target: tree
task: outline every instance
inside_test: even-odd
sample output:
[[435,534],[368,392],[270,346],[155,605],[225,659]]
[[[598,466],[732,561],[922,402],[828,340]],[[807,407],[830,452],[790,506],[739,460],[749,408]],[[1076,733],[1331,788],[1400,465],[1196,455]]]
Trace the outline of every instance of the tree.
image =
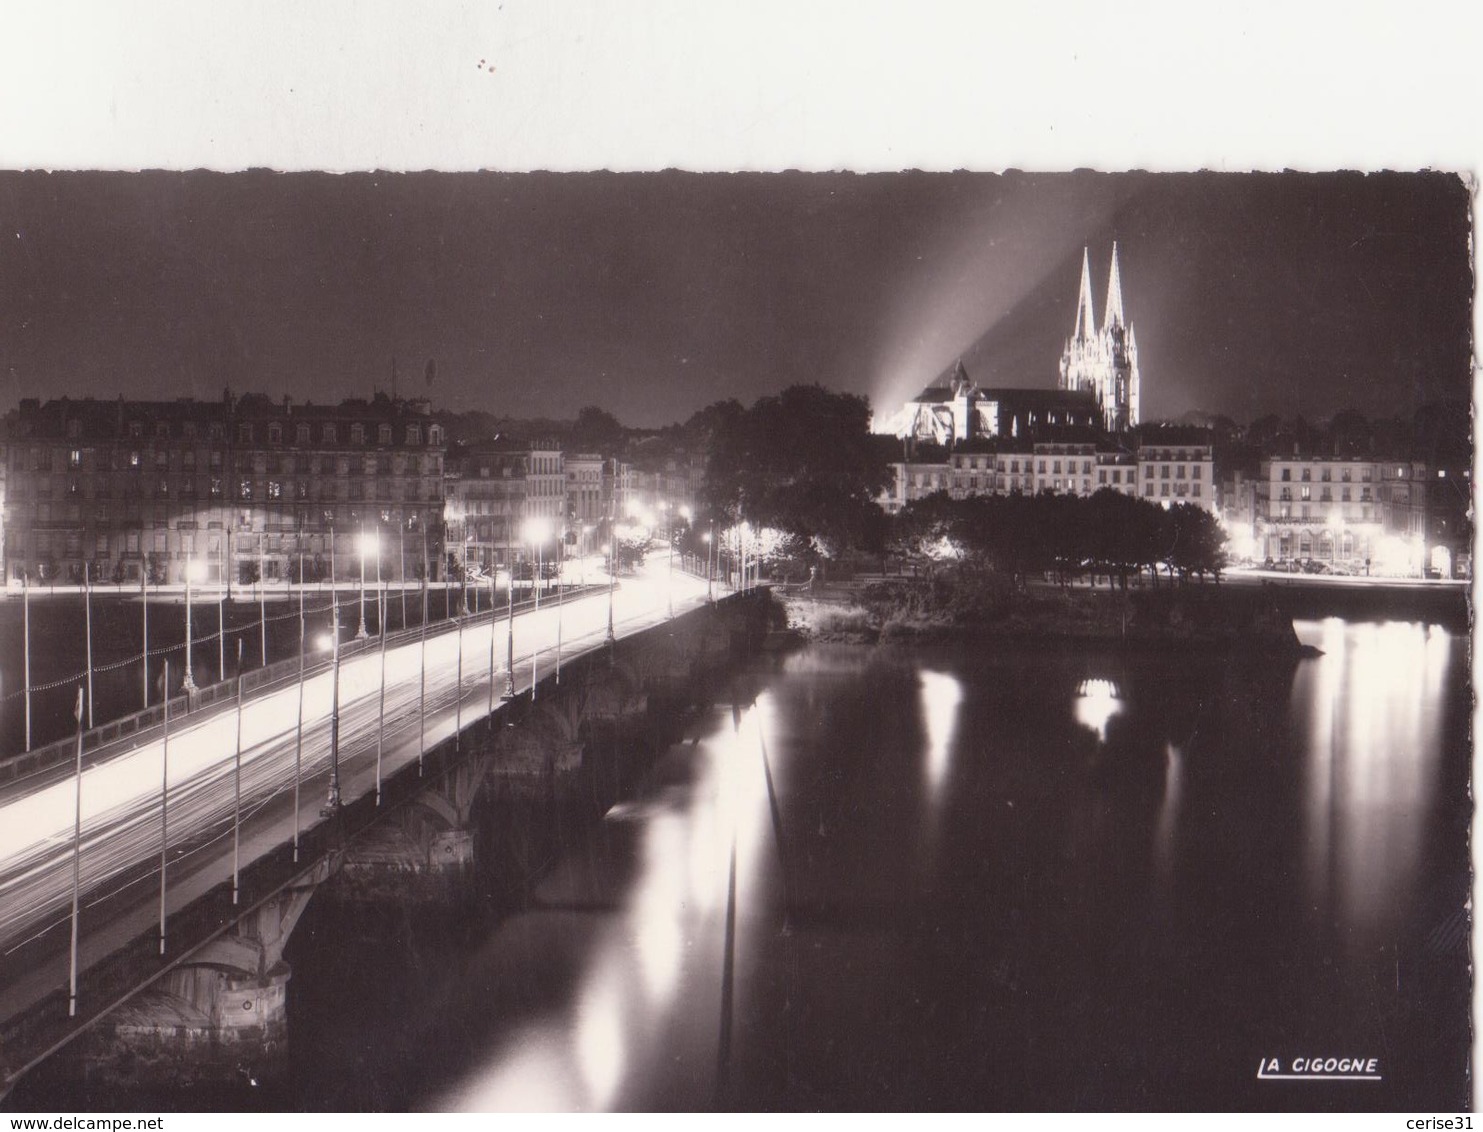
[[606,454],[616,451],[621,448],[626,437],[626,431],[620,422],[610,413],[600,407],[588,405],[579,410],[570,435],[571,444],[574,450],[595,452]]
[[1192,573],[1202,577],[1207,573],[1213,573],[1217,579],[1225,564],[1225,535],[1215,517],[1203,508],[1181,502],[1166,512],[1164,528],[1167,550],[1163,559],[1186,580]]
[[744,520],[757,527],[770,527],[811,541],[817,538],[835,546],[858,545],[871,527],[869,511],[890,480],[889,464],[869,433],[870,411],[867,399],[851,394],[834,393],[817,385],[798,385],[759,400],[748,411],[724,402],[707,411],[712,434],[706,469],[705,501],[712,511],[729,522]]

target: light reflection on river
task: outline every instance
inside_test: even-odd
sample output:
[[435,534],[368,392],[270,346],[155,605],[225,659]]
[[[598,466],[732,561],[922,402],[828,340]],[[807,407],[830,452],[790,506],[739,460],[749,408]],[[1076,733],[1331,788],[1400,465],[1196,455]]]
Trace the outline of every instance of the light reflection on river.
[[[964,645],[906,650],[814,646],[749,676],[738,712],[718,703],[693,742],[669,750],[646,797],[618,806],[538,890],[540,906],[504,924],[475,959],[497,967],[504,937],[541,921],[575,948],[576,974],[557,1003],[501,1031],[424,1105],[435,1108],[974,1107],[1396,1107],[1421,1096],[1465,1098],[1465,1004],[1452,1000],[1466,958],[1429,949],[1426,936],[1466,877],[1465,642],[1433,626],[1322,621],[1295,626],[1326,655],[1289,666]],[[1328,1051],[1381,1057],[1387,1082],[1292,1096],[1253,1080],[1258,1058]],[[729,866],[736,851],[735,1008],[723,1066],[721,1051]],[[784,837],[774,838],[760,753],[767,743]]]

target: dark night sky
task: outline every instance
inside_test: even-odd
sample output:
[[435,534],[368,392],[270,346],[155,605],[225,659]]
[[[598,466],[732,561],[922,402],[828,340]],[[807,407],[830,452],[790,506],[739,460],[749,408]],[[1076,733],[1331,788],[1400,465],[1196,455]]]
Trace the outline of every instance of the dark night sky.
[[22,396],[218,397],[223,387],[325,401],[390,388],[391,356],[399,358],[401,393],[419,391],[426,359],[437,358],[436,403],[503,414],[566,416],[593,402],[633,425],[666,424],[724,396],[746,401],[804,380],[868,394],[887,411],[961,355],[980,383],[1050,387],[1074,315],[1082,245],[1090,245],[1100,320],[1112,237],[1120,242],[1126,311],[1138,329],[1145,419],[1205,409],[1247,420],[1261,414],[1408,413],[1428,398],[1468,395],[1471,285],[1467,193],[1459,178],[1442,175],[516,174],[32,174],[0,173],[0,374],[10,374],[0,405]]

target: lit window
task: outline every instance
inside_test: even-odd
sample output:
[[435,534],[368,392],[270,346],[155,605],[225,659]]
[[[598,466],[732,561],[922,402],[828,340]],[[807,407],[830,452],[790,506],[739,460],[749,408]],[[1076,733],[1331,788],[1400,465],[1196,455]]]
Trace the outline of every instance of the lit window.
[[252,497],[252,481],[249,479],[242,479],[239,484],[239,498],[249,501]]
[[280,482],[275,480],[269,480],[267,488],[267,497],[271,500],[276,500],[281,498],[282,491]]

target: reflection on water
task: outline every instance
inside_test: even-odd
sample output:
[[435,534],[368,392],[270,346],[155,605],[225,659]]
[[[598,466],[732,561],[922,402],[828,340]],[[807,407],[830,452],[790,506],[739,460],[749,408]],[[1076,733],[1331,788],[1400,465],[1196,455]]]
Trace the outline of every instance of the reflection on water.
[[[1395,1108],[1422,1096],[1465,1097],[1466,1007],[1435,990],[1466,974],[1466,956],[1434,957],[1422,946],[1434,883],[1468,866],[1458,800],[1446,784],[1466,780],[1461,641],[1434,627],[1328,621],[1296,626],[1325,655],[1288,666],[1200,657],[1096,656],[1039,650],[809,648],[759,676],[763,690],[751,706],[717,705],[697,742],[673,748],[660,768],[665,785],[603,822],[604,851],[628,866],[582,944],[568,992],[476,1053],[437,1108],[558,1108],[1126,1106],[1311,1107],[1316,1100],[1262,1093],[1250,1073],[1259,1057],[1325,1051],[1382,1057],[1391,1073],[1375,1092],[1315,1103]],[[579,876],[591,848],[573,847],[574,868],[558,869],[525,919],[556,916],[568,893],[603,883]],[[736,853],[735,968],[726,966],[728,879]],[[781,844],[769,820],[764,743],[777,789]],[[730,969],[736,1020],[722,1009]],[[1424,1038],[1417,1002],[1430,1002]]]
[[1407,886],[1413,884],[1438,781],[1438,765],[1443,756],[1441,698],[1453,652],[1451,635],[1436,627],[1413,623],[1351,624],[1334,618],[1297,625],[1301,638],[1322,648],[1324,655],[1303,666],[1293,681],[1293,716],[1304,732],[1306,867],[1309,897],[1315,908],[1351,926],[1352,931],[1367,939]]
[[935,802],[942,789],[949,768],[952,744],[957,723],[957,711],[962,698],[962,688],[959,680],[950,674],[924,669],[919,673],[921,710],[926,729],[925,767],[928,790]]
[[1078,685],[1074,707],[1077,721],[1097,734],[1099,741],[1106,743],[1108,722],[1121,711],[1120,699],[1116,684],[1107,678],[1088,678]]
[[[663,789],[647,807],[621,803],[608,813],[605,829],[633,832],[633,878],[593,937],[567,1008],[535,1019],[497,1045],[432,1107],[443,1110],[601,1110],[629,1105],[625,1080],[668,1076],[671,1046],[685,1050],[688,1064],[671,1094],[675,1107],[707,1107],[718,1042],[726,896],[735,854],[738,892],[750,894],[757,862],[767,843],[766,788],[759,748],[768,708],[766,695],[751,706],[716,712],[709,736],[670,753],[684,761],[690,781]],[[560,871],[538,892],[541,904],[555,908],[592,887],[579,862],[576,874]],[[537,909],[520,917],[528,920],[561,915]]]

